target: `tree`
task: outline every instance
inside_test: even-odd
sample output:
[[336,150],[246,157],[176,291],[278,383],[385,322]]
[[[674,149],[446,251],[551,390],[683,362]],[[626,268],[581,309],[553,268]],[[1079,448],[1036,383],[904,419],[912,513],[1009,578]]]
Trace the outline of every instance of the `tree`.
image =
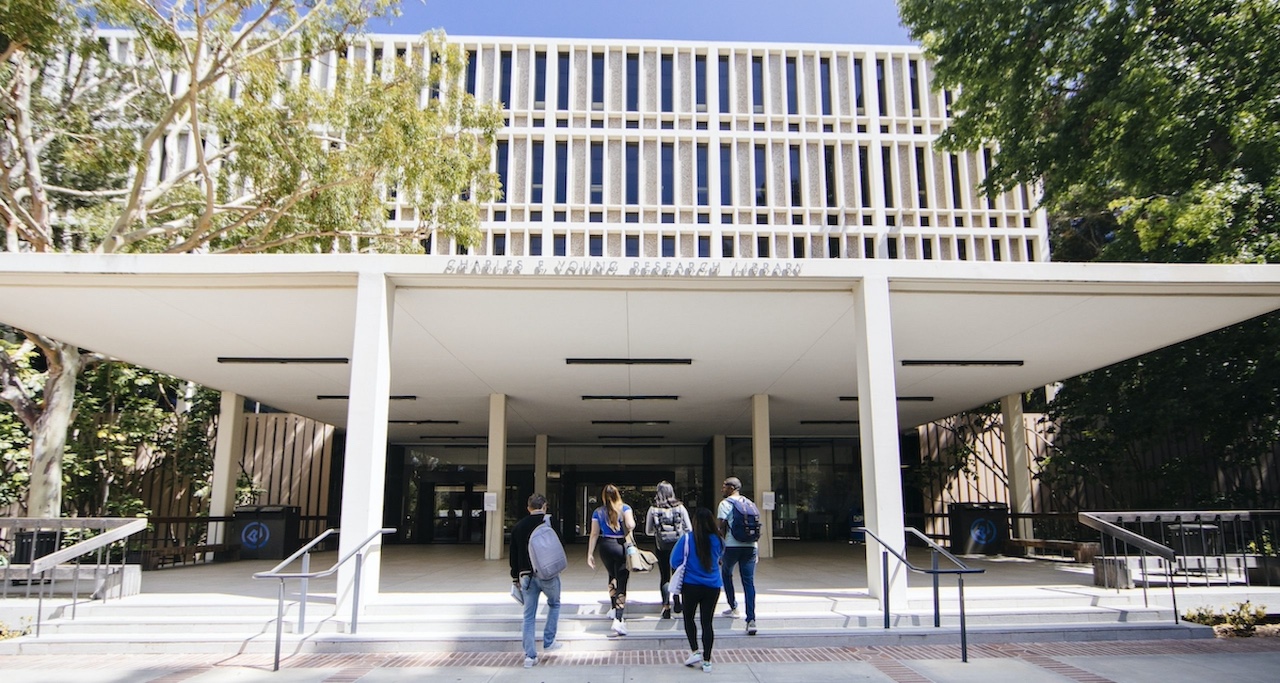
[[[1054,259],[1172,262],[1280,262],[1280,104],[1280,4],[1270,0],[1080,0],[1072,2],[1041,0],[900,0],[903,19],[936,62],[936,84],[956,90],[955,117],[941,138],[942,145],[960,149],[993,143],[999,150],[984,189],[1000,192],[1018,183],[1039,184],[1050,219]],[[1141,466],[1138,453],[1167,436],[1198,439],[1215,467],[1270,457],[1280,436],[1280,364],[1275,345],[1280,316],[1273,314],[1064,382],[1050,412],[1062,437],[1048,467],[1059,481],[1115,482],[1108,494],[1115,505],[1204,504],[1205,461],[1178,460],[1136,479],[1149,486],[1124,488]]]
[[[497,108],[479,105],[459,87],[465,56],[439,34],[423,36],[423,48],[387,53],[360,42],[358,32],[370,18],[396,12],[392,0],[317,0],[302,4],[282,0],[160,4],[126,0],[17,0],[0,6],[0,107],[5,131],[0,144],[0,217],[6,225],[6,250],[160,253],[225,253],[352,250],[415,251],[433,231],[468,244],[478,233],[478,202],[496,196],[498,179],[489,170],[491,149],[500,120]],[[57,516],[61,503],[61,458],[74,408],[76,377],[101,356],[28,332],[22,350],[39,349],[47,369],[38,394],[20,380],[16,354],[0,354],[0,395],[32,434],[29,515]],[[390,196],[414,209],[416,229],[389,228],[385,209]]]

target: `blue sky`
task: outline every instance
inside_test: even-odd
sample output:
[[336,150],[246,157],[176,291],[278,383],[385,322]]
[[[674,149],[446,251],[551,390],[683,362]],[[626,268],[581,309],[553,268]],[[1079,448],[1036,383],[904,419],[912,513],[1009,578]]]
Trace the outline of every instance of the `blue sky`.
[[902,45],[913,43],[899,22],[895,0],[425,0],[403,0],[403,16],[389,24],[370,27],[377,32],[414,34],[438,27],[453,35],[530,36],[561,38],[597,38],[791,42],[849,44]]

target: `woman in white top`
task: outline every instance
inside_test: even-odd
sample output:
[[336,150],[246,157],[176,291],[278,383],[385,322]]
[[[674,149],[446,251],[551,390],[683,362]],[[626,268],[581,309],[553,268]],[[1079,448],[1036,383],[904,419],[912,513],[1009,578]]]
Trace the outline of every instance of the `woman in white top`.
[[[671,551],[677,541],[692,528],[688,511],[680,500],[676,498],[672,484],[666,481],[662,481],[657,484],[655,497],[646,517],[645,534],[655,538],[660,576],[660,589],[662,600],[662,619],[670,619],[672,614],[669,586],[671,574],[670,559]],[[680,596],[674,598],[675,613],[679,614],[682,610]]]

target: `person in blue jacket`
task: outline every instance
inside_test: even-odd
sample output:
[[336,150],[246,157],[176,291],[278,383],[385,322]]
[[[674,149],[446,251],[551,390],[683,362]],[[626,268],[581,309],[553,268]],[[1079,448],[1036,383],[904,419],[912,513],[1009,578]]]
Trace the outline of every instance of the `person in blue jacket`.
[[[687,667],[694,667],[701,663],[702,671],[710,673],[712,667],[712,650],[714,642],[713,617],[723,584],[720,566],[725,544],[719,535],[717,522],[713,513],[708,508],[698,508],[694,514],[692,530],[676,542],[671,553],[671,565],[673,570],[687,563],[683,576],[682,593],[684,606],[683,619],[691,653],[684,663]],[[698,626],[695,622],[695,611],[702,626],[702,648],[698,648]]]

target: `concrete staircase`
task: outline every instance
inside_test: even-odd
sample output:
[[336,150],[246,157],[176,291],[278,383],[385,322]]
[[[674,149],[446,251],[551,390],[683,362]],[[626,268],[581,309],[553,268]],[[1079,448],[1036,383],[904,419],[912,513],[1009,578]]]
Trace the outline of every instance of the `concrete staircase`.
[[[74,619],[65,606],[42,624],[40,634],[0,642],[0,654],[103,653],[271,653],[274,649],[276,600],[206,594],[161,595],[147,594],[119,600],[79,604]],[[383,595],[360,616],[357,633],[349,633],[348,615],[333,614],[332,601],[312,600],[304,629],[298,629],[297,602],[289,602],[284,623],[283,653],[326,652],[520,651],[521,621],[519,607],[504,593],[403,593]],[[716,616],[717,643],[726,648],[770,648],[875,645],[958,644],[958,609],[953,590],[942,592],[940,628],[933,628],[933,595],[926,589],[912,589],[906,606],[894,608],[890,630],[883,629],[883,616],[875,600],[853,591],[818,594],[761,594],[757,606],[758,636],[745,635],[745,621]],[[1173,609],[1157,605],[1144,606],[1141,593],[1074,589],[1040,590],[973,591],[967,601],[968,638],[971,643],[1183,638],[1212,638],[1209,628],[1175,623]],[[681,619],[661,620],[659,605],[635,599],[627,611],[629,635],[617,638],[610,630],[610,617],[599,591],[564,593],[557,637],[572,651],[683,649],[687,647]]]

